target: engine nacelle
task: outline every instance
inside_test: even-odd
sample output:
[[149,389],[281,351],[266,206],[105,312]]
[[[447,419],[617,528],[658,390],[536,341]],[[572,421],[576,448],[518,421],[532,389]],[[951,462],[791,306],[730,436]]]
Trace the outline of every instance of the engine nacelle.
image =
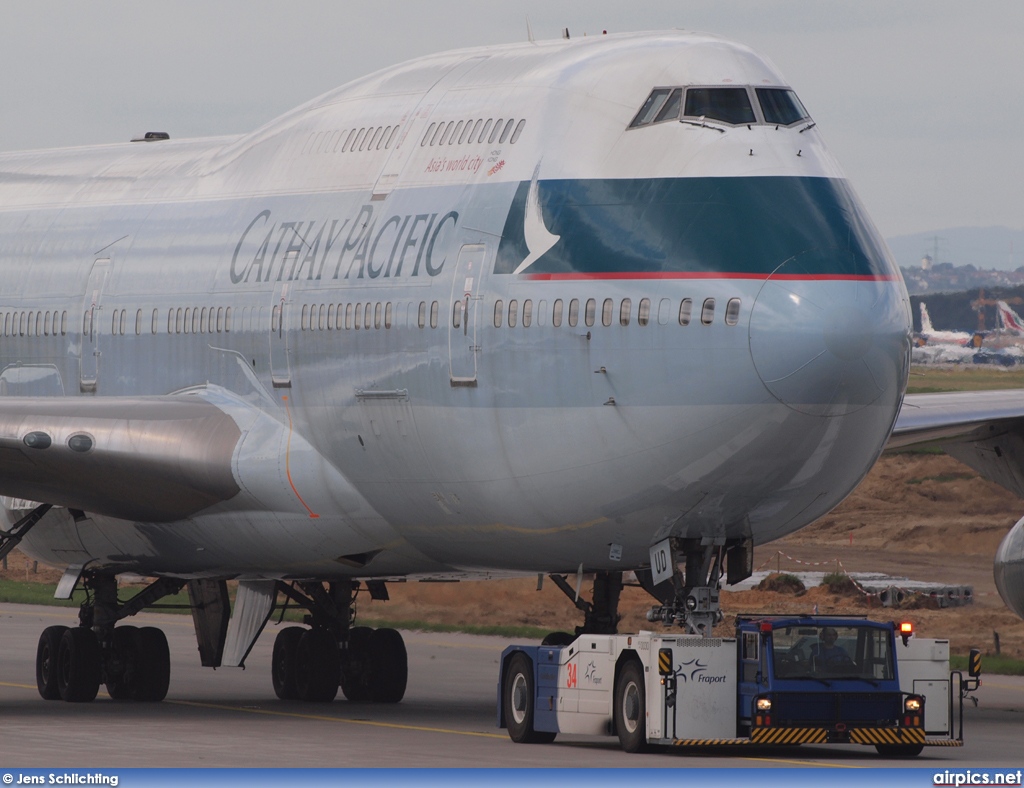
[[1007,607],[1019,616],[1024,617],[1024,517],[1013,526],[1003,539],[996,553],[994,565],[994,579],[1000,595]]

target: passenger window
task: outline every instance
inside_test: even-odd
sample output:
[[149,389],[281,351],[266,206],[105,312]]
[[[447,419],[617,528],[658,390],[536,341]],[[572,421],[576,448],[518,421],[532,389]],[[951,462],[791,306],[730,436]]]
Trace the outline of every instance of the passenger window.
[[569,306],[568,323],[570,327],[576,327],[578,323],[579,301],[578,299],[571,299]]
[[468,132],[470,131],[473,121],[471,120],[466,123],[466,124],[462,132],[459,136],[458,143],[461,145],[464,141]]
[[364,308],[364,321],[363,325],[364,329],[369,330],[372,324],[372,319],[371,308],[372,304],[367,303]]
[[727,303],[725,318],[725,322],[727,325],[734,326],[738,324],[741,303],[739,298],[732,298]]
[[478,119],[475,124],[468,138],[467,143],[472,144],[478,133],[483,123],[483,119]]
[[495,141],[501,129],[504,122],[504,118],[500,118],[496,123],[494,127],[488,140],[488,144],[493,144]]
[[629,125],[629,129],[650,124],[662,108],[672,91],[670,88],[658,88],[651,91],[644,104]]
[[418,309],[417,323],[419,328],[422,329],[425,327],[426,321],[426,302],[420,302]]
[[362,303],[356,303],[355,305],[354,326],[355,330],[360,330],[362,322]]
[[399,125],[395,125],[387,139],[387,141],[385,145],[385,149],[389,149],[399,129]]
[[637,321],[639,326],[647,326],[650,320],[650,312],[651,304],[650,299],[645,298],[640,301],[638,311]]
[[[39,336],[42,335],[43,316],[43,312],[41,311],[36,313],[35,335]],[[122,323],[124,316],[124,311],[122,311]],[[122,332],[123,335],[123,329]]]
[[514,123],[514,119],[509,119],[506,124],[499,140],[499,144],[504,144],[509,136],[513,127]]
[[42,322],[43,330],[43,335],[48,336],[50,332],[49,333],[50,319],[50,313],[51,312],[47,311],[44,318]]
[[522,132],[525,125],[525,119],[521,119],[517,125],[510,139],[510,144],[515,144],[520,136]]
[[[225,309],[225,315],[224,332],[231,332],[232,322],[232,310],[230,306]],[[244,319],[244,312],[243,314],[243,321]]]
[[756,121],[747,90],[742,87],[729,87],[727,88],[689,88],[686,92],[684,115],[690,117],[700,117],[732,124],[750,124]]
[[136,335],[141,335],[142,331],[143,313],[141,309],[137,310],[135,330]]
[[495,328],[499,328],[502,326],[503,316],[503,301],[499,299],[495,302],[493,323]]
[[198,307],[193,309],[192,328],[192,333],[199,333],[201,328],[199,324],[200,311]]
[[333,330],[335,322],[336,305],[333,303],[328,306],[327,313],[327,317],[326,326],[327,330]]
[[669,321],[670,317],[671,303],[670,299],[664,298],[659,301],[658,315],[657,317],[659,325],[666,325]]
[[631,316],[631,299],[626,298],[621,301],[620,308],[620,315],[619,317],[621,326],[627,326],[630,324]]
[[610,326],[612,322],[613,308],[613,299],[604,299],[602,307],[602,324],[606,327]]
[[553,305],[552,324],[555,327],[560,327],[562,323],[563,311],[563,303],[562,299],[555,300]]
[[524,301],[522,325],[525,328],[531,327],[533,306],[532,300],[528,299]]
[[448,145],[454,145],[459,137],[461,132],[464,125],[464,121],[459,121],[456,126],[449,140]]
[[509,304],[508,319],[508,327],[513,328],[517,325],[518,300],[510,300]]
[[585,324],[588,328],[594,325],[596,313],[596,299],[588,299],[585,308]]
[[692,306],[692,299],[686,298],[681,301],[679,312],[678,321],[681,326],[688,326],[691,320]]
[[478,144],[483,142],[489,131],[493,123],[493,119],[488,119],[485,124],[483,128],[477,141]]
[[[175,322],[175,333],[179,335],[182,331],[183,321],[183,311],[180,307],[176,309]],[[274,330],[277,330],[277,321],[275,318],[274,325]],[[280,306],[274,309],[279,310]]]
[[756,92],[766,123],[787,126],[810,117],[797,97],[794,91],[781,88],[756,88]]
[[545,327],[547,323],[547,303],[545,300],[541,300],[537,306],[537,323],[538,327]]
[[437,327],[438,309],[438,302],[434,301],[431,305],[430,314],[430,327],[433,329]]
[[715,298],[708,298],[703,302],[701,317],[701,322],[705,325],[709,325],[713,323],[715,306]]
[[308,330],[310,325],[309,320],[309,305],[303,305],[301,315],[301,330]]
[[67,312],[63,310],[61,317],[61,329],[60,331],[62,336],[66,335],[67,331]]
[[373,325],[375,329],[379,329],[381,327],[382,309],[382,305],[380,302],[376,302],[374,309],[374,316]]
[[441,133],[445,126],[446,125],[442,122],[438,124],[436,129],[430,141],[430,146],[434,146],[437,138]]
[[390,127],[385,128],[383,127],[379,127],[368,149],[378,150],[383,142],[383,138],[386,133],[390,131]]
[[349,143],[353,141],[355,136],[357,133],[357,129],[352,129],[348,135],[342,147],[342,153],[346,152],[349,148]]
[[385,306],[384,317],[384,325],[385,329],[390,329],[392,326],[392,302],[387,302]]
[[461,328],[462,300],[458,300],[453,303],[453,320],[452,324],[454,328]]
[[319,330],[323,330],[326,328],[327,308],[325,304],[321,304],[319,308],[318,322],[317,324]]
[[447,139],[454,127],[455,123],[450,121],[447,125],[438,142],[438,145],[444,145]]
[[[127,312],[124,308],[120,311],[119,328],[119,335],[123,336],[126,331],[126,320]],[[39,328],[38,321],[37,323],[37,333]]]
[[346,330],[350,330],[352,324],[352,320],[353,304],[348,302],[345,307],[345,314],[344,327]]

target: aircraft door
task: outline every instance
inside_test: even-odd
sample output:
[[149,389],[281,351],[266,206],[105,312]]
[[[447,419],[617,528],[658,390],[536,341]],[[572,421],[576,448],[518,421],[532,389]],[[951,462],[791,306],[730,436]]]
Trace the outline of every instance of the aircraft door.
[[291,379],[290,364],[288,354],[289,332],[289,310],[288,301],[289,287],[287,283],[279,282],[274,287],[271,314],[270,337],[270,361],[272,382],[273,388],[291,388]]
[[486,251],[485,244],[468,244],[461,247],[453,278],[451,301],[448,318],[449,330],[450,380],[452,386],[477,386],[477,359],[480,348],[479,344],[480,336],[479,328],[482,318],[482,281]]
[[82,336],[80,354],[80,391],[85,392],[95,392],[97,384],[100,352],[99,345],[99,338],[102,325],[101,315],[102,311],[102,293],[110,268],[110,258],[100,258],[95,260],[90,273],[84,297],[83,306]]

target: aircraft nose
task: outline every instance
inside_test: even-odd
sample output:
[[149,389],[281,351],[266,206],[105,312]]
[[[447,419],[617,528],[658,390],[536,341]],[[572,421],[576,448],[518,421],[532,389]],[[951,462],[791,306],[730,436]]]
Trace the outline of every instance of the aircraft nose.
[[895,408],[901,393],[909,359],[910,337],[909,316],[899,281],[866,277],[831,278],[807,272],[842,269],[833,258],[845,252],[828,250],[805,253],[784,262],[767,278],[753,305],[749,327],[749,344],[753,364],[763,384],[774,397],[796,411],[819,416],[847,415],[883,398]]

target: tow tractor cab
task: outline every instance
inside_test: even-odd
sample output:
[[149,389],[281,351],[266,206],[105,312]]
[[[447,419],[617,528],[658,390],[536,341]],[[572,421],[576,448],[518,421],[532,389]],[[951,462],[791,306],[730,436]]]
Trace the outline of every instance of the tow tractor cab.
[[498,690],[498,721],[516,742],[548,742],[560,733],[617,735],[625,750],[636,753],[650,745],[702,746],[831,743],[874,745],[881,755],[914,756],[925,746],[962,746],[962,699],[979,686],[980,654],[972,650],[968,680],[959,671],[949,672],[949,641],[914,637],[910,626],[850,617],[739,616],[734,639],[646,632],[635,635],[581,635],[567,646],[511,646],[503,652]]

